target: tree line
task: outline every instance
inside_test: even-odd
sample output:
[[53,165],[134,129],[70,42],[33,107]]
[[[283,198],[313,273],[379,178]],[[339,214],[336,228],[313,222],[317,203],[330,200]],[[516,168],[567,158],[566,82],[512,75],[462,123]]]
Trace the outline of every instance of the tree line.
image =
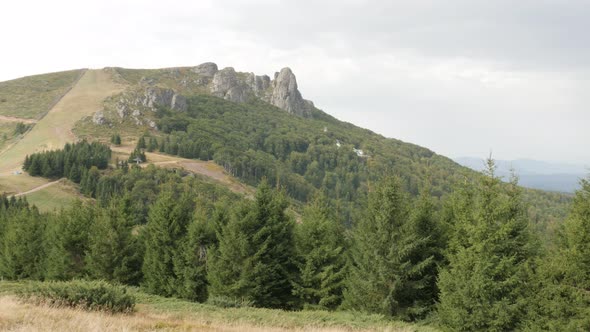
[[[43,215],[23,200],[2,198],[0,204],[0,277],[7,279],[65,280],[75,278],[99,279],[139,286],[151,293],[203,302],[218,299],[240,300],[257,307],[290,309],[359,310],[406,320],[428,319],[449,330],[466,331],[546,330],[551,331],[589,330],[590,326],[590,214],[590,181],[584,180],[572,203],[571,211],[550,250],[541,245],[528,217],[521,190],[515,178],[507,186],[495,175],[493,162],[489,161],[487,172],[475,181],[462,181],[438,208],[427,185],[416,198],[409,194],[398,177],[392,176],[371,184],[367,203],[348,228],[324,192],[316,192],[299,217],[291,213],[286,192],[262,180],[253,200],[243,199],[209,185],[200,185],[197,179],[156,168],[117,170],[113,176],[104,175],[97,181],[104,186],[96,204],[75,203],[71,208]],[[134,195],[147,196],[147,211],[141,211],[134,203]]]

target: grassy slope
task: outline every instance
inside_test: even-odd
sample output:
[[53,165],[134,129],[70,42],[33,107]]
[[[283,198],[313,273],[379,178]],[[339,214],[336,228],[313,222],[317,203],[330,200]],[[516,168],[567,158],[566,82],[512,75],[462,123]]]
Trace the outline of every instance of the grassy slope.
[[83,70],[73,70],[26,77],[4,82],[0,82],[0,115],[17,117],[28,119],[35,119],[40,117],[48,111],[51,107],[72,85],[81,74]]
[[[102,107],[102,102],[105,98],[122,90],[123,87],[119,84],[114,83],[109,72],[102,70],[87,70],[73,88],[20,140],[13,145],[7,150],[0,153],[0,192],[15,193],[25,192],[50,181],[44,179],[31,177],[26,174],[14,175],[12,171],[20,169],[25,156],[41,150],[62,148],[65,143],[72,142],[77,139],[72,132],[75,123],[84,117],[91,115]],[[76,196],[69,188],[59,191],[60,187],[56,187],[33,194],[32,199],[37,201],[48,209],[64,205]]]
[[61,207],[68,206],[76,199],[85,199],[78,191],[77,187],[69,181],[61,180],[56,184],[48,187],[25,195],[28,202],[33,204],[42,212],[47,212],[60,209]]
[[5,282],[0,282],[0,329],[24,331],[31,330],[57,331],[61,330],[76,331],[99,330],[122,331],[134,330],[143,331],[163,330],[172,331],[192,331],[196,330],[219,331],[392,331],[437,331],[434,328],[387,320],[380,316],[348,312],[303,311],[297,312],[289,312],[278,310],[247,308],[226,309],[170,298],[165,298],[146,294],[136,289],[130,291],[136,295],[138,302],[135,313],[128,315],[112,315],[101,313],[92,313],[62,308],[48,308],[19,303],[10,295],[23,286],[23,282]]

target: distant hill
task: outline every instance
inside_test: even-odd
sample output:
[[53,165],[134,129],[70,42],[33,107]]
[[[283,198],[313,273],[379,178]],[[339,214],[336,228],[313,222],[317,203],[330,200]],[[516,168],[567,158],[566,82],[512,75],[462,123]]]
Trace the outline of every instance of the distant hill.
[[[227,183],[240,182],[255,187],[262,178],[285,189],[297,204],[306,202],[319,189],[325,190],[338,208],[344,220],[350,222],[363,204],[372,185],[386,174],[396,174],[401,178],[408,192],[414,195],[429,181],[433,196],[441,199],[452,190],[455,184],[466,179],[474,181],[479,177],[478,173],[426,148],[384,136],[336,119],[318,108],[300,92],[295,74],[286,67],[271,76],[236,71],[231,67],[220,69],[213,63],[205,63],[197,66],[156,69],[139,69],[111,68],[67,72],[23,78],[0,84],[11,89],[3,98],[5,106],[0,107],[0,124],[19,119],[35,119],[30,130],[23,135],[11,137],[0,154],[0,192],[24,193],[48,183],[17,172],[26,155],[42,150],[58,148],[64,144],[83,138],[108,144],[112,135],[120,133],[123,143],[115,155],[120,160],[127,157],[140,137],[145,136],[158,141],[158,148],[147,158],[161,166],[201,159],[200,173],[215,179],[225,178]],[[525,195],[541,225],[563,219],[569,196],[534,190],[526,190]],[[47,97],[35,102],[34,107],[23,103],[40,89],[48,90]],[[7,125],[6,133],[15,130]]]
[[[579,186],[579,179],[585,177],[590,172],[590,168],[583,165],[577,165],[534,160],[528,159],[519,159],[515,160],[496,160],[498,167],[498,174],[508,179],[510,176],[510,170],[513,169],[519,177],[520,184],[525,187],[558,192],[573,193]],[[458,163],[477,171],[481,171],[484,166],[484,162],[482,158],[464,157],[453,159]]]

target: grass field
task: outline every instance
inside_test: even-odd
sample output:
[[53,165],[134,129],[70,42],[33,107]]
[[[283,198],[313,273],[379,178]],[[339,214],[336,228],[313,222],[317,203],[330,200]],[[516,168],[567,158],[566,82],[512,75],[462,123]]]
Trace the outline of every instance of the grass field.
[[43,150],[62,148],[66,143],[75,141],[76,137],[71,131],[77,121],[84,117],[92,114],[101,108],[103,99],[122,90],[123,86],[113,82],[108,71],[100,70],[87,70],[77,83],[27,134],[8,149],[0,153],[0,192],[10,192],[14,193],[23,192],[32,189],[30,185],[41,181],[23,174],[18,176],[13,175],[14,171],[20,169],[25,156]]
[[430,327],[387,320],[381,316],[347,312],[304,311],[292,312],[277,310],[250,308],[231,308],[227,309],[175,299],[149,295],[135,289],[130,290],[137,298],[136,311],[132,314],[111,314],[63,308],[53,308],[22,303],[13,294],[26,284],[22,283],[2,281],[0,285],[0,330],[21,331],[278,331],[350,331],[431,332],[438,331]]
[[0,82],[0,115],[29,119],[37,119],[47,112],[56,101],[72,86],[83,70],[72,70],[68,71],[31,76],[3,82]]
[[25,195],[28,202],[33,204],[42,212],[47,212],[60,209],[63,207],[71,206],[71,202],[77,199],[85,199],[78,191],[75,185],[69,181],[65,180],[61,180],[56,184],[32,193]]

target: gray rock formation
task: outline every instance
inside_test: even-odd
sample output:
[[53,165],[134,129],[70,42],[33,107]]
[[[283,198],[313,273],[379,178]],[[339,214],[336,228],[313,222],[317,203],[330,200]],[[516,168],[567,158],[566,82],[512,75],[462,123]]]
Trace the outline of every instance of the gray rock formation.
[[221,98],[235,102],[246,102],[251,88],[246,84],[237,78],[238,76],[233,67],[227,67],[215,73],[212,81],[211,92],[213,95]]
[[170,89],[164,89],[156,87],[148,87],[145,91],[142,97],[138,100],[136,100],[136,103],[155,111],[157,106],[167,107],[174,110],[181,111],[186,111],[187,105],[185,97],[182,96],[175,93],[175,91]]
[[303,116],[310,116],[313,106],[310,102],[303,99],[301,93],[299,92],[295,76],[292,72],[290,68],[283,68],[279,73],[275,73],[275,77],[272,83],[272,93],[269,102],[274,105],[291,113]]
[[106,119],[103,111],[99,111],[94,114],[92,119],[93,123],[97,124],[98,125],[103,125],[107,123],[108,122],[107,119]]
[[212,95],[235,102],[246,102],[251,96],[255,96],[271,104],[296,115],[305,116],[310,116],[314,105],[309,101],[303,99],[298,89],[295,76],[289,68],[284,68],[279,72],[275,74],[274,80],[271,81],[267,75],[258,76],[253,73],[244,74],[236,72],[232,67],[228,67],[216,72],[213,77],[210,87]]
[[200,75],[201,76],[208,77],[212,78],[218,70],[218,66],[214,63],[210,62],[206,62],[206,63],[201,64],[193,68],[192,71]]

